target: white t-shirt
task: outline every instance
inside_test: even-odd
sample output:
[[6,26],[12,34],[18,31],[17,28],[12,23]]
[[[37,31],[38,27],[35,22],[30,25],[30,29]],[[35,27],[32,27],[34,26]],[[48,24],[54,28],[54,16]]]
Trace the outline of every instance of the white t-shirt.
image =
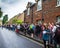
[[43,34],[46,34],[46,31],[43,31]]
[[17,25],[17,29],[20,29],[20,25]]
[[57,27],[55,25],[52,30],[52,32],[55,32]]

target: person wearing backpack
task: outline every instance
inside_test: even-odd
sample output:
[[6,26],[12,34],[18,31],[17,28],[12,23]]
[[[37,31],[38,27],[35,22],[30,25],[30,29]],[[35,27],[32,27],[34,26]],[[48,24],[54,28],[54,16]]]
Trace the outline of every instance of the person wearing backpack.
[[33,39],[34,34],[35,26],[34,24],[31,24],[29,28],[30,30],[31,36]]
[[54,39],[55,41],[55,48],[57,48],[56,44],[57,46],[58,44],[59,48],[60,48],[60,24],[59,22],[59,27],[56,28]]

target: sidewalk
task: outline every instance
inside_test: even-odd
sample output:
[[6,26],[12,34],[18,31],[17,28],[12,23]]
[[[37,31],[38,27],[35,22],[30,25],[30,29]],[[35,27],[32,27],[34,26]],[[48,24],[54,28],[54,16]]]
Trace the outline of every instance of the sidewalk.
[[[22,32],[19,32],[19,34],[24,36],[37,42],[41,44],[43,44],[43,40],[41,40],[37,37],[35,37],[33,38],[28,35],[26,35]],[[55,45],[49,44],[51,48],[52,47],[55,48],[53,46]],[[48,45],[47,44],[47,46],[48,46]]]
[[28,35],[26,35],[22,32],[19,32],[19,34],[31,39],[39,43],[39,41],[42,45],[43,43],[44,42],[37,37],[35,35],[33,38]]

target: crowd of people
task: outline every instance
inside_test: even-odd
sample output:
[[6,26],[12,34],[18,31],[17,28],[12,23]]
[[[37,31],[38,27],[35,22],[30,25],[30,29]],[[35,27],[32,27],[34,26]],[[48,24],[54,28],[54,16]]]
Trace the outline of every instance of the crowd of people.
[[60,23],[55,23],[57,24],[51,23],[47,23],[49,24],[46,23],[40,24],[36,23],[36,24],[31,23],[33,24],[23,23],[22,24],[14,25],[16,24],[11,25],[7,25],[6,28],[8,28],[10,30],[16,31],[17,33],[22,32],[26,35],[27,34],[31,36],[33,38],[35,36],[36,36],[42,40],[43,40],[44,44],[44,48],[48,47],[49,48],[50,48],[50,46],[54,45],[52,46],[55,48],[59,47],[60,48],[60,27]]

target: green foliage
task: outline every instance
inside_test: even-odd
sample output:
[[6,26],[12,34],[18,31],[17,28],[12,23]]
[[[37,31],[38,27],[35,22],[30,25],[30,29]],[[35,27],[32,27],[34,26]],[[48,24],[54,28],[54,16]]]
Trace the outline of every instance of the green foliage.
[[13,24],[22,24],[23,21],[21,20],[17,20],[15,17],[12,21]]
[[8,20],[8,15],[5,15],[3,18],[2,23],[5,24]]
[[24,22],[21,20],[17,20],[17,24],[22,24]]
[[1,7],[0,9],[0,19],[2,16],[3,12],[1,11]]
[[13,24],[16,24],[17,23],[17,19],[15,17],[12,21]]
[[4,24],[7,25],[9,23],[7,22]]

